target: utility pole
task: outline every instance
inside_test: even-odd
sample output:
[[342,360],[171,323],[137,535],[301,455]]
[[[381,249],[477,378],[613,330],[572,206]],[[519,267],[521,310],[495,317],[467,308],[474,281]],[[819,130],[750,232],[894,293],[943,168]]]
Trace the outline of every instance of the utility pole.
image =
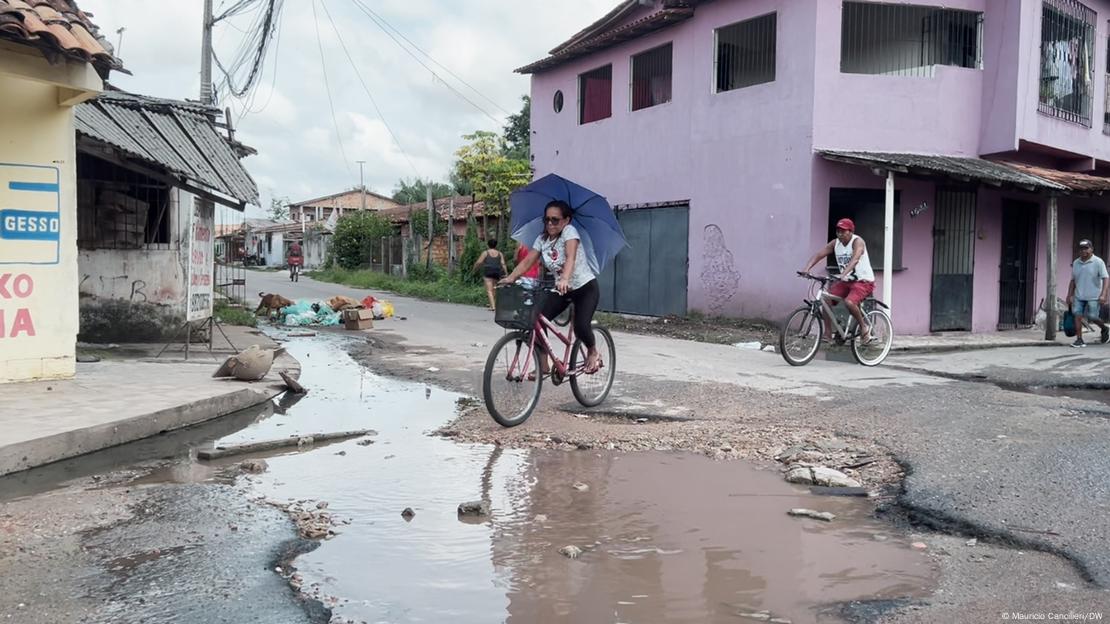
[[447,234],[448,252],[448,266],[449,272],[454,273],[456,262],[456,253],[454,239],[455,209],[454,195],[449,199],[449,210]]
[[1059,321],[1057,311],[1057,272],[1058,236],[1058,197],[1054,194],[1049,197],[1047,227],[1046,295],[1045,300],[1046,319],[1045,326],[1045,341],[1055,341]]
[[431,181],[426,182],[426,196],[428,215],[427,214],[428,224],[428,250],[426,267],[430,270],[432,259],[432,250],[434,239],[434,223],[433,218],[434,208],[434,204],[432,192]]
[[201,68],[200,91],[200,102],[209,105],[213,103],[212,74],[212,52],[213,4],[212,0],[204,0],[204,9],[202,33]]
[[364,160],[355,161],[359,164],[360,174],[360,180],[361,202],[361,210],[366,212],[366,192],[363,175],[363,166],[365,162]]

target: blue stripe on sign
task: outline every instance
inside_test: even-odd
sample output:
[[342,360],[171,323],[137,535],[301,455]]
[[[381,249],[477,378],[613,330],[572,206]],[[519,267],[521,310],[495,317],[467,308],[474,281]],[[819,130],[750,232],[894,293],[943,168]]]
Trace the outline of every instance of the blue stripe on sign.
[[54,183],[14,182],[9,182],[9,189],[13,191],[51,192],[54,193],[59,193],[59,184]]
[[60,214],[36,211],[14,210],[0,210],[0,239],[38,241],[60,241]]

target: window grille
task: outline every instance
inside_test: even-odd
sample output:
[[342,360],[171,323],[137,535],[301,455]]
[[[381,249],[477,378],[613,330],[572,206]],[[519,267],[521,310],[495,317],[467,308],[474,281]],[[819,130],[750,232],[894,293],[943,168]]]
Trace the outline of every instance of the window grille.
[[87,249],[171,249],[171,204],[173,196],[167,184],[93,156],[81,153],[77,160],[78,200],[78,246]]
[[579,115],[580,125],[611,117],[612,113],[612,65],[605,66],[579,75]]
[[716,47],[716,92],[722,92],[775,81],[776,60],[777,16],[773,13],[720,28],[715,31]]
[[634,111],[669,102],[672,97],[672,44],[670,43],[633,56],[631,60],[631,109]]
[[1044,0],[1042,7],[1040,88],[1038,109],[1041,113],[1090,127],[1092,122],[1092,107],[1095,36],[1094,22],[1096,14],[1093,10],[1074,0]]
[[842,15],[841,72],[856,74],[931,77],[937,65],[979,69],[982,65],[982,13],[928,6],[863,2],[844,2]]

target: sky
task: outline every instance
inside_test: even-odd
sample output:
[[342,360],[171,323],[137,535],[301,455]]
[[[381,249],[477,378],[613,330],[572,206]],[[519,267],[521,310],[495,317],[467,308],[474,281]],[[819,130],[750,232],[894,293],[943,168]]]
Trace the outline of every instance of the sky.
[[[446,181],[456,151],[463,143],[462,135],[478,130],[501,130],[508,114],[520,111],[520,97],[529,91],[529,79],[512,70],[544,57],[549,50],[612,9],[618,0],[361,0],[401,34],[449,71],[413,51],[437,76],[417,62],[380,28],[353,0],[285,0],[278,35],[271,48],[251,106],[225,97],[218,105],[232,108],[237,138],[260,152],[243,162],[259,186],[262,205],[268,209],[271,197],[298,201],[338,192],[359,185],[359,160],[364,160],[365,183],[369,189],[390,196],[400,178],[420,178]],[[176,99],[198,99],[199,87],[202,0],[79,0],[132,74],[113,73],[109,82],[125,91]],[[217,24],[213,37],[217,57],[229,64],[256,16],[254,11]],[[217,15],[234,0],[214,0]],[[474,106],[450,91],[445,82],[461,92]],[[264,208],[251,208],[247,216],[262,216]],[[451,73],[470,84],[477,92],[461,84]],[[375,99],[382,114],[377,113],[367,92]],[[340,38],[354,63],[347,59]]]

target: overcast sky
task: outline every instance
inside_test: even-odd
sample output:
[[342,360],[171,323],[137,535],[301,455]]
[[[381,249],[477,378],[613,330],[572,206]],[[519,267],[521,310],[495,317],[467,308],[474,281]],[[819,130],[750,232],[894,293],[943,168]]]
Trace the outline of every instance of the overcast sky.
[[[259,185],[264,207],[272,196],[286,196],[295,201],[333,193],[358,184],[358,160],[365,160],[366,186],[389,196],[399,178],[425,177],[445,181],[462,135],[477,130],[500,130],[507,112],[517,112],[530,82],[511,70],[543,57],[547,51],[611,9],[618,0],[364,0],[366,5],[427,53],[478,90],[479,96],[424,57],[423,61],[496,120],[460,99],[393,41],[351,0],[315,0],[326,66],[321,61],[311,0],[285,0],[278,39],[269,54],[252,111],[237,122],[237,137],[260,151],[243,162]],[[114,73],[110,81],[117,87],[142,94],[181,99],[198,97],[202,0],[78,0],[114,46],[119,40],[116,29],[125,28],[119,54],[132,76]],[[225,63],[230,62],[252,20],[253,12],[216,26],[214,37],[217,54]],[[325,3],[367,87],[383,113],[378,116],[336,37],[322,7]],[[330,112],[322,67],[326,67],[335,109],[335,123]],[[233,0],[215,0],[216,9],[233,4]],[[390,135],[386,123],[397,136],[400,148]],[[220,106],[242,107],[225,99]]]

